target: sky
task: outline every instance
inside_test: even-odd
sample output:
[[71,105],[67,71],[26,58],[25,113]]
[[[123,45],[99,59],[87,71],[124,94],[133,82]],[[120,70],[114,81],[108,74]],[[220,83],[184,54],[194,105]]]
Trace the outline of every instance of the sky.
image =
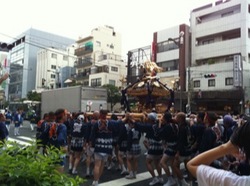
[[1,9],[0,30],[0,42],[8,42],[30,28],[36,29],[63,36],[76,40],[80,37],[86,37],[91,35],[91,30],[100,26],[108,25],[113,27],[115,31],[120,33],[122,38],[122,56],[126,56],[127,51],[146,46],[151,45],[153,38],[153,33],[162,30],[184,23],[189,25],[190,14],[191,10],[204,5],[215,2],[215,0],[135,0],[51,0],[5,0],[0,2]]

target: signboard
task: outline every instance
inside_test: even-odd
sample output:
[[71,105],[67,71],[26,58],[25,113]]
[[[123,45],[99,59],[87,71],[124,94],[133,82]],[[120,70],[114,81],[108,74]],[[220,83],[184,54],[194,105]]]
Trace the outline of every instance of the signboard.
[[233,64],[233,85],[236,87],[242,87],[243,82],[242,71],[242,62],[241,55],[234,55]]

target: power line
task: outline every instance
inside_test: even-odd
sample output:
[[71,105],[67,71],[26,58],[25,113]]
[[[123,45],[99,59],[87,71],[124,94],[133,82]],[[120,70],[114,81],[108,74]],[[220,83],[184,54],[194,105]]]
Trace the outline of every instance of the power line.
[[[25,43],[36,47],[42,49],[53,52],[59,54],[64,55],[66,54],[57,51],[51,50],[50,47],[44,45],[43,47],[39,42],[39,44],[35,44],[30,42],[25,41],[22,43]],[[19,40],[21,38],[17,38],[1,33],[0,34],[13,39],[15,40]],[[57,43],[64,45],[62,43],[56,42],[52,40],[48,40],[48,41],[52,41],[56,43]],[[66,49],[65,52],[67,52]]]

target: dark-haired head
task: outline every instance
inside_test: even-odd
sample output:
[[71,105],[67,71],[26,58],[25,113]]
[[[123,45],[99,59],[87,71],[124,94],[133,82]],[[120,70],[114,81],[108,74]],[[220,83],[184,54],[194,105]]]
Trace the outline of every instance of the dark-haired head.
[[239,149],[243,150],[245,152],[246,156],[246,157],[249,161],[250,155],[250,142],[249,144],[250,138],[250,121],[246,121],[244,124],[235,130],[230,139],[231,143],[239,147]]
[[203,123],[205,115],[205,112],[199,112],[197,115],[197,122],[199,122]]
[[48,116],[48,113],[45,113],[43,116],[43,118],[44,120],[48,118],[49,114]]
[[100,110],[99,118],[102,119],[106,119],[108,112],[107,110]]
[[118,120],[118,118],[116,114],[112,114],[110,119],[114,120]]
[[183,112],[178,112],[176,116],[175,117],[176,122],[180,125],[187,125],[186,120],[186,114]]
[[92,119],[97,120],[99,119],[100,112],[97,110],[93,112]]
[[49,121],[55,121],[55,113],[51,111],[51,112],[48,113],[48,117]]
[[64,122],[65,118],[66,115],[67,117],[67,110],[65,109],[59,108],[61,109],[57,109],[55,113],[56,122]]
[[165,122],[169,123],[173,121],[172,118],[172,114],[171,113],[167,111],[167,112],[164,113],[163,118],[165,121]]
[[214,126],[215,125],[217,120],[218,120],[219,117],[218,116],[215,112],[206,112],[205,115],[204,119],[204,123],[208,126]]

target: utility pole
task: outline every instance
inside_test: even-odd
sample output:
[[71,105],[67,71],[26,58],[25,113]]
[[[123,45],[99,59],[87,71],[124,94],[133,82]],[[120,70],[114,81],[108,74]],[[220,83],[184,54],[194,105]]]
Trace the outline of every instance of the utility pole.
[[184,35],[185,35],[184,31],[182,31],[179,33],[179,37],[175,39],[171,38],[168,38],[168,41],[172,41],[178,46],[179,50],[179,84],[180,102],[180,111],[182,111],[182,92],[186,90],[185,87],[186,81],[186,77],[185,60],[185,42]]

